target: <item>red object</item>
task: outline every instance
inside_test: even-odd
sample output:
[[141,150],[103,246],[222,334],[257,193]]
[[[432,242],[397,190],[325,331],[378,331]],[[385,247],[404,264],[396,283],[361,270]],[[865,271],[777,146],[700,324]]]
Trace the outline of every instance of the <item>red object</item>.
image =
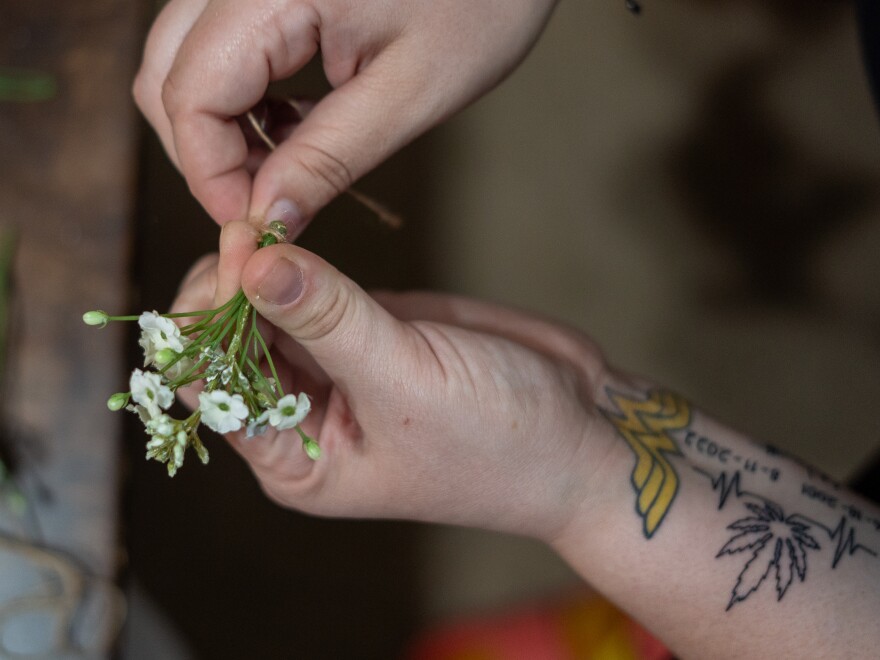
[[504,614],[467,619],[439,626],[420,637],[406,656],[406,660],[668,660],[672,656],[662,643],[611,604],[595,595],[583,597],[554,604],[530,607]]

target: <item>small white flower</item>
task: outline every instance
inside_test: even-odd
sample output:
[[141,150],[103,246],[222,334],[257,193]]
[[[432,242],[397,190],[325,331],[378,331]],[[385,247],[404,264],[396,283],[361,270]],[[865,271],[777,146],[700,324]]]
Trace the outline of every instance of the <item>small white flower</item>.
[[137,414],[141,422],[146,426],[151,419],[152,418],[150,413],[144,406],[140,405],[128,404],[125,409],[126,410]]
[[207,464],[209,461],[209,454],[206,448],[198,437],[194,435],[190,438],[191,442],[191,445],[195,450],[199,458],[203,464]]
[[138,323],[142,331],[139,345],[144,349],[145,367],[156,363],[156,352],[168,348],[176,353],[181,353],[189,342],[188,338],[181,335],[179,327],[170,319],[163,317],[154,311],[141,313]]
[[[153,436],[146,444],[146,449],[150,450],[153,449],[158,449],[162,447],[167,441],[167,439]],[[151,455],[148,451],[147,457],[150,459]]]
[[[268,422],[278,430],[284,430],[294,428],[302,422],[310,411],[311,405],[310,400],[305,393],[300,393],[298,397],[293,394],[289,394],[279,399],[275,407],[263,413],[268,415]],[[257,421],[263,418],[262,414]]]
[[248,417],[249,411],[240,393],[232,395],[222,390],[217,390],[210,392],[200,392],[199,399],[202,422],[214,431],[222,434],[239,430],[242,426],[242,421]]
[[152,417],[149,421],[145,422],[145,426],[148,433],[153,436],[167,438],[173,434],[176,426],[173,419],[165,413]]
[[172,404],[174,397],[170,389],[162,383],[162,378],[158,373],[144,372],[136,368],[132,373],[129,384],[132,397],[134,401],[144,407],[150,418],[156,417],[161,414],[160,410],[168,408]]
[[182,467],[184,459],[184,452],[187,442],[187,435],[185,431],[182,430],[177,433],[176,441],[173,447],[173,454],[174,464],[176,468]]

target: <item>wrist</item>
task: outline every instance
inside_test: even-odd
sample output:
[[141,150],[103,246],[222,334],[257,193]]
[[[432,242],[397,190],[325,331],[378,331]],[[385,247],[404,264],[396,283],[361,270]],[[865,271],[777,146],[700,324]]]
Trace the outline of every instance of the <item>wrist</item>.
[[632,382],[600,360],[591,355],[588,367],[583,370],[586,386],[582,388],[579,403],[582,413],[582,425],[571,432],[574,449],[559,477],[559,490],[566,497],[558,499],[562,506],[556,509],[555,524],[541,539],[557,552],[565,556],[562,550],[569,542],[570,537],[581,538],[583,529],[601,529],[612,511],[617,511],[630,489],[628,475],[631,471],[632,454],[616,434],[614,427],[605,416],[608,389],[632,387]]
[[648,391],[651,384],[606,367],[596,374],[588,397],[582,402],[591,422],[582,434],[579,460],[571,460],[569,477],[576,493],[564,523],[548,541],[549,545],[564,558],[584,555],[584,541],[601,544],[603,538],[609,538],[620,521],[620,511],[632,509],[634,449],[621,438],[619,426],[626,425],[627,413],[616,408],[612,398],[616,392]]

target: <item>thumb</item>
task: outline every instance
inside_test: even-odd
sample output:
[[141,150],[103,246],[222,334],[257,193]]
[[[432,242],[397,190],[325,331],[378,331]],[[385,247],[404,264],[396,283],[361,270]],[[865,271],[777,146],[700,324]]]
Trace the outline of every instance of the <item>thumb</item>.
[[402,325],[358,286],[326,262],[308,251],[290,244],[280,244],[257,250],[246,263],[242,275],[242,288],[254,307],[261,315],[304,347],[331,378],[344,389],[373,388],[391,362],[389,356],[399,353],[404,345],[404,331]]

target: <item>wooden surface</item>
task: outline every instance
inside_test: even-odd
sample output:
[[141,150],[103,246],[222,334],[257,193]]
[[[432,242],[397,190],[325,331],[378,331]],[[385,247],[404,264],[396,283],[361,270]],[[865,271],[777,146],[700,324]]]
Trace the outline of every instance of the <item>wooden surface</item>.
[[[54,77],[56,86],[53,98],[36,102],[0,101],[0,226],[16,228],[18,236],[11,343],[3,408],[5,419],[21,457],[22,481],[33,504],[38,524],[11,531],[71,556],[88,571],[99,576],[114,577],[118,566],[119,417],[105,409],[107,395],[122,388],[124,328],[93,329],[82,324],[81,315],[88,308],[127,309],[128,258],[135,161],[135,113],[129,91],[139,51],[139,3],[129,0],[58,2],[54,0],[3,0],[0,6],[0,66],[24,68]],[[3,529],[14,527],[6,512]],[[38,496],[36,484],[42,484],[45,496]]]

